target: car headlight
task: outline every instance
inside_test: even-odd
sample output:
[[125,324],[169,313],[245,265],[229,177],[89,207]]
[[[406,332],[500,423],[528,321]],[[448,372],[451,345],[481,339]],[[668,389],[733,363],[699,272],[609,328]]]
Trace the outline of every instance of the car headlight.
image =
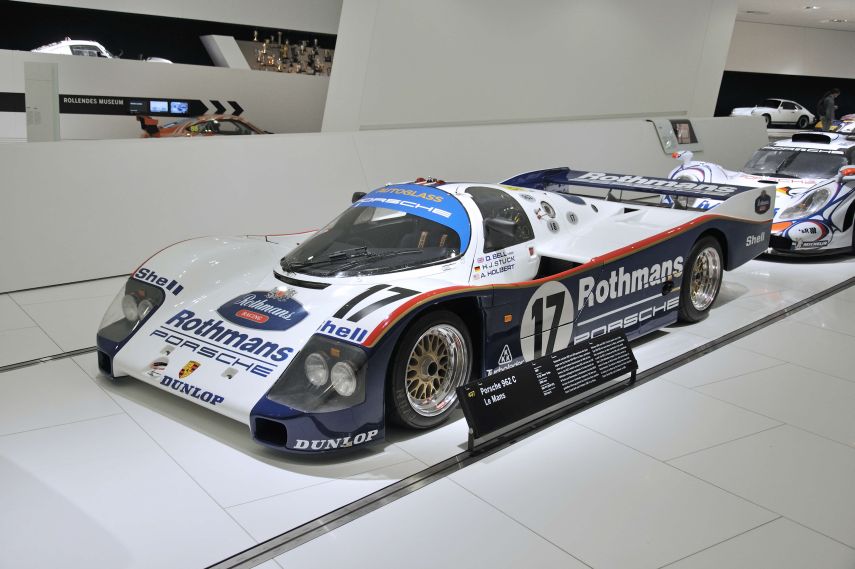
[[330,376],[333,388],[337,393],[343,397],[347,397],[355,393],[357,380],[355,371],[352,365],[346,361],[342,361],[335,364],[332,369]]
[[322,353],[314,352],[307,356],[304,365],[304,370],[307,378],[311,384],[317,387],[323,387],[329,378],[329,369],[326,358]]
[[824,187],[806,193],[802,196],[791,206],[781,211],[775,219],[777,221],[788,221],[803,218],[812,215],[824,207],[832,197],[832,193],[829,188]]
[[367,372],[367,356],[364,350],[357,346],[338,341],[326,336],[317,334],[311,337],[304,347],[282,374],[267,393],[267,398],[301,412],[329,412],[348,408],[363,402],[365,398],[365,379]]
[[119,343],[127,339],[145,319],[163,303],[164,294],[161,288],[131,278],[124,284],[116,297],[107,310],[99,326],[98,335],[112,342]]

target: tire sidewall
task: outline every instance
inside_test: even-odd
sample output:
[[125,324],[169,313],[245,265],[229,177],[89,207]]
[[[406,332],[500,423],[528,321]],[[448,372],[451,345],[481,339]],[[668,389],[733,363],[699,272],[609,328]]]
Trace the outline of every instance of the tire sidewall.
[[766,127],[771,126],[772,121],[771,120],[771,116],[767,114],[764,114],[763,116],[766,123]]
[[[710,236],[706,236],[696,241],[691,250],[686,263],[686,271],[683,276],[680,291],[680,301],[678,315],[679,321],[692,323],[701,321],[707,317],[719,294],[723,280],[724,260],[722,250],[718,240]],[[700,253],[710,247],[714,248],[720,258],[720,272],[713,300],[705,310],[701,311],[694,307],[691,300],[691,281],[695,263]]]
[[458,405],[456,400],[440,413],[431,417],[422,416],[412,408],[408,400],[405,379],[409,356],[415,344],[424,332],[435,325],[444,324],[452,326],[458,330],[463,338],[468,362],[467,382],[470,378],[473,365],[473,352],[471,338],[468,328],[460,317],[448,310],[434,310],[417,317],[408,327],[401,336],[392,354],[387,381],[387,413],[392,422],[405,427],[416,429],[424,429],[431,428],[444,422]]
[[809,121],[808,117],[804,116],[799,117],[799,118],[796,123],[797,128],[802,129],[806,128],[808,125],[810,121]]

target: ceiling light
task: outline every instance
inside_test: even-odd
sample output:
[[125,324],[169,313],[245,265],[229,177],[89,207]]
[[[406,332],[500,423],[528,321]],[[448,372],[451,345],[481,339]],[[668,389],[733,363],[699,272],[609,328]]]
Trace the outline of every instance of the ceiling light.
[[745,12],[746,14],[759,15],[769,15],[769,12],[757,10],[746,10]]
[[847,19],[835,18],[828,21],[835,23],[847,23],[848,21]]
[[809,5],[804,7],[805,10],[816,10],[821,8],[818,6],[813,5]]

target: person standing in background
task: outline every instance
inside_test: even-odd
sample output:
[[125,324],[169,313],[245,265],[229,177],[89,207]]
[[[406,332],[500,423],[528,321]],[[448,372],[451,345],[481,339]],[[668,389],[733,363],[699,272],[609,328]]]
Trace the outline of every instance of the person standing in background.
[[835,104],[835,100],[839,95],[841,91],[837,88],[833,88],[824,95],[820,101],[818,107],[818,112],[822,126],[822,130],[826,131],[830,130],[835,119],[835,111],[837,107]]

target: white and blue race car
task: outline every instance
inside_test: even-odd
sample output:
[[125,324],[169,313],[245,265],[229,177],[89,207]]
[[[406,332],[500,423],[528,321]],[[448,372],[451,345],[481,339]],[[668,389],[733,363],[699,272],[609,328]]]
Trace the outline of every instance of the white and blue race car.
[[[791,139],[781,140],[759,149],[739,172],[727,170],[717,164],[692,160],[692,152],[685,151],[674,153],[674,157],[681,159],[682,164],[670,172],[669,178],[682,181],[725,183],[757,187],[772,184],[776,185],[775,214],[769,253],[798,256],[832,254],[855,250],[855,228],[852,221],[855,215],[855,170],[850,165],[855,164],[855,140],[843,134],[833,133],[804,132],[794,134]],[[717,205],[718,200],[705,198],[691,199],[690,205],[707,210]],[[671,198],[665,195],[664,202],[669,203]]]
[[[766,189],[558,169],[522,174],[502,184],[451,183],[429,180],[387,185],[362,196],[324,228],[295,242],[293,238],[210,237],[177,243],[149,259],[132,274],[105,315],[97,335],[99,368],[110,377],[130,376],[248,425],[256,441],[283,451],[313,453],[356,447],[383,440],[387,420],[415,429],[430,428],[447,419],[457,403],[456,388],[466,382],[610,332],[623,331],[631,339],[680,320],[692,322],[704,318],[718,295],[723,273],[761,254],[769,244],[772,196]],[[662,207],[660,195],[723,199],[714,212]]]

